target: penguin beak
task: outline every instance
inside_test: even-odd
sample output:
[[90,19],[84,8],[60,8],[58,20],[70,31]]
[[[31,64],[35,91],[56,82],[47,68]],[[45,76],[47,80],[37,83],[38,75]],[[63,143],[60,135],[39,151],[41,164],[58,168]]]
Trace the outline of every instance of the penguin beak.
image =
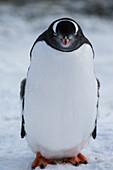
[[69,43],[70,39],[66,36],[65,37],[61,39],[64,45],[67,45]]

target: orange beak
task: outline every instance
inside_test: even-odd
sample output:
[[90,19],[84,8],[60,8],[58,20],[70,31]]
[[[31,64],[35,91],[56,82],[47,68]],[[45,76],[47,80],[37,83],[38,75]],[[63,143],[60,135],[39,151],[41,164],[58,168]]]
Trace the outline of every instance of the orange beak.
[[70,39],[69,38],[68,39],[66,35],[63,39],[61,39],[64,45],[67,45],[69,43]]

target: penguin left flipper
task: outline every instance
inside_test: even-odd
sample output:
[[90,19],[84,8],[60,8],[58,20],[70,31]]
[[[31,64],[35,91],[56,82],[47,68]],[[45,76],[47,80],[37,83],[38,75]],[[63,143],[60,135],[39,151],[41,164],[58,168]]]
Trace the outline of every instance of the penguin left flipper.
[[[25,88],[26,82],[26,78],[21,81],[20,92],[20,97],[22,101],[22,112],[24,109],[24,102]],[[21,130],[21,138],[25,138],[24,137],[26,134],[24,126],[25,122],[24,120],[24,116],[22,113],[22,117]]]
[[[97,115],[98,113],[99,100],[100,94],[99,95],[100,86],[100,82],[98,78],[96,78],[97,84],[97,99],[98,97],[97,104]],[[93,131],[92,134],[93,139],[96,139],[97,125],[97,117],[95,121],[95,126]]]

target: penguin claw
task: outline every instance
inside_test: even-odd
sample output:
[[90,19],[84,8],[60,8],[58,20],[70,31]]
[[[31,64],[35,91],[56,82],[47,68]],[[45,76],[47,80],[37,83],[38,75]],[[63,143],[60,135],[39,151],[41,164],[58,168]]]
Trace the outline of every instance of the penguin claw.
[[51,161],[50,165],[51,164],[52,165],[56,165],[56,162],[55,161]]
[[66,159],[64,159],[62,163],[63,164],[69,163],[70,162]]
[[79,164],[76,160],[75,165],[75,166],[79,166]]
[[45,166],[42,162],[40,165],[40,169],[44,169],[45,167]]
[[84,164],[88,164],[88,161],[84,161]]

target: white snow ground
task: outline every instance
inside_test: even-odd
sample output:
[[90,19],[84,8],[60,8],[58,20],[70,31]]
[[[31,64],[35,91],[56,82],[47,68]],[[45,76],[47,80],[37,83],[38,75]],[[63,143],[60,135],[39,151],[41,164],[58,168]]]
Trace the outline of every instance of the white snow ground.
[[[35,156],[32,153],[27,145],[26,140],[20,138],[20,114],[21,110],[19,96],[19,88],[20,82],[26,75],[27,69],[29,65],[29,51],[34,41],[40,33],[46,29],[47,27],[53,20],[62,16],[69,16],[75,19],[79,22],[87,36],[91,41],[93,43],[96,54],[95,59],[95,69],[97,77],[101,80],[101,94],[100,109],[100,114],[98,122],[98,134],[96,140],[91,139],[89,143],[82,152],[88,157],[89,164],[85,165],[80,165],[79,167],[75,167],[69,164],[64,166],[60,165],[48,165],[45,169],[66,170],[82,170],[89,169],[102,170],[106,169],[113,170],[113,22],[109,20],[104,20],[101,18],[99,19],[91,17],[76,15],[69,14],[64,11],[60,13],[55,16],[50,14],[47,16],[38,17],[34,19],[26,19],[22,12],[19,13],[14,7],[14,12],[11,11],[12,7],[2,5],[2,7],[0,6],[1,11],[0,18],[0,84],[0,170],[29,170],[32,162]],[[17,13],[15,16],[15,10]]]

